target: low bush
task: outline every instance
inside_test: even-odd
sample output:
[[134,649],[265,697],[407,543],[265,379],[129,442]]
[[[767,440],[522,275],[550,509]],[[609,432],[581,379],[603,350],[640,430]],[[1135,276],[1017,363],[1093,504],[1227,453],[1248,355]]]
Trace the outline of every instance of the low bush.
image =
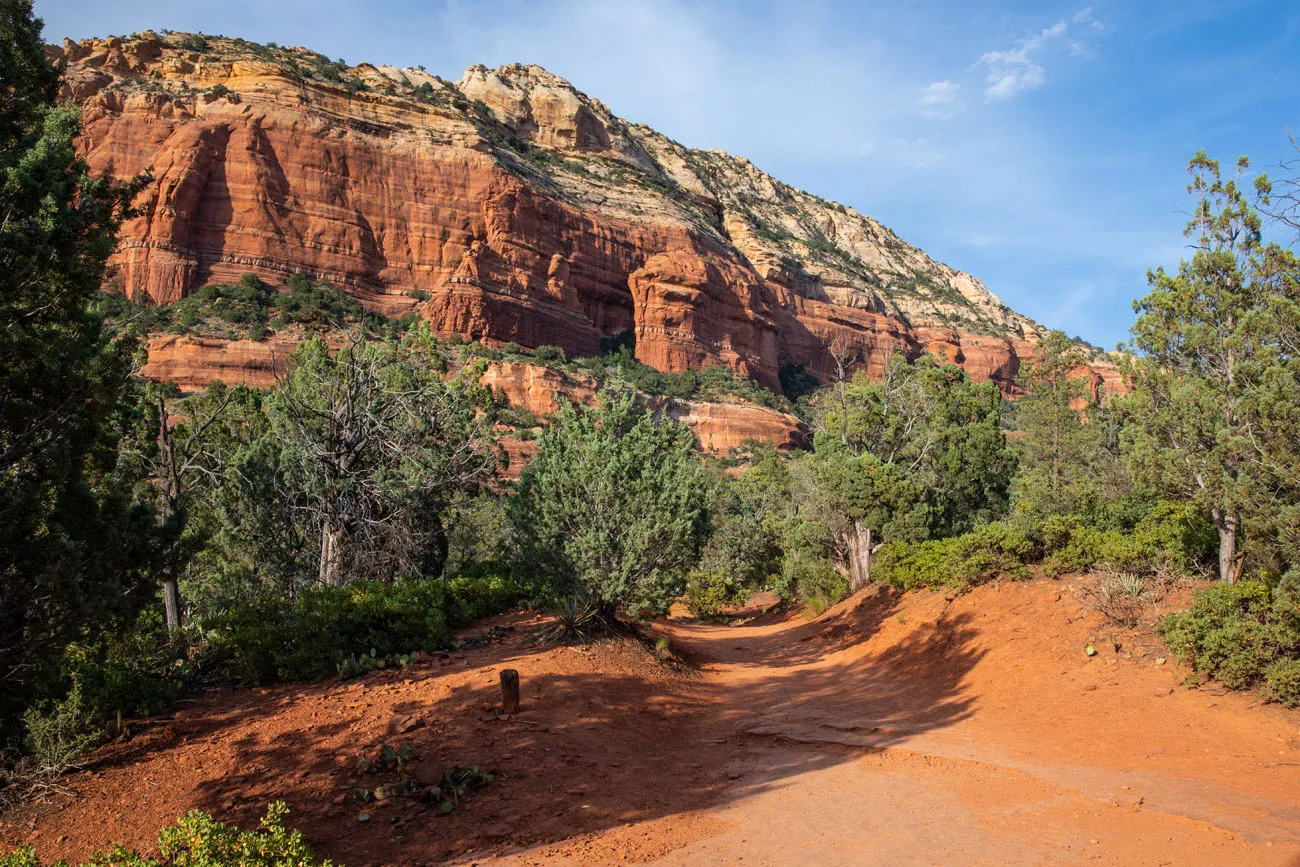
[[750,594],[752,588],[732,577],[729,573],[719,570],[712,570],[692,573],[688,577],[685,604],[692,615],[698,618],[707,620],[717,618],[725,608],[743,603]]
[[1300,659],[1289,658],[1274,663],[1265,673],[1265,697],[1291,708],[1300,707]]
[[492,563],[476,563],[461,570],[456,576],[445,581],[447,593],[447,616],[449,625],[456,627],[510,610],[523,602],[533,601],[534,591],[532,587],[517,579],[511,572],[508,565]]
[[784,564],[783,572],[773,588],[784,600],[800,603],[811,613],[818,614],[846,597],[849,592],[849,583],[843,574],[827,561],[811,557],[787,558]]
[[143,612],[129,631],[119,635],[104,635],[95,643],[70,644],[64,651],[61,672],[67,686],[78,691],[88,712],[102,719],[109,719],[119,713],[125,716],[144,715],[159,712],[177,698],[193,672],[190,662],[169,639],[161,613],[153,608]]
[[1166,616],[1157,627],[1170,650],[1201,674],[1216,679],[1228,687],[1238,689],[1262,685],[1266,696],[1291,705],[1300,701],[1300,574],[1290,573],[1274,588],[1260,581],[1245,580],[1235,584],[1218,584],[1196,593],[1189,610]]
[[1103,564],[1126,572],[1153,572],[1168,569],[1184,572],[1195,571],[1203,567],[1218,545],[1212,528],[1204,516],[1178,503],[1162,502],[1145,509],[1130,525],[1125,521],[1116,526],[1105,526],[1082,516],[1055,516],[1044,521],[1031,534],[1039,537],[1042,548],[1044,572],[1053,577],[1072,572],[1081,572]]
[[[283,820],[289,811],[285,804],[277,802],[270,805],[257,831],[242,831],[238,827],[219,822],[205,812],[191,811],[179,819],[176,825],[163,828],[158,837],[159,860],[147,859],[136,851],[119,846],[108,853],[95,853],[81,867],[229,867],[331,867],[331,862],[316,860],[299,831],[284,828]],[[32,847],[26,846],[8,855],[0,856],[0,867],[41,867],[42,863]],[[50,867],[68,867],[61,860]]]
[[223,679],[249,683],[322,678],[336,672],[339,661],[373,651],[378,657],[439,649],[450,642],[452,627],[506,610],[526,596],[524,589],[505,574],[466,574],[453,579],[409,579],[392,582],[356,581],[341,587],[309,587],[292,600],[266,596],[234,605],[204,622],[208,652],[215,656]]
[[59,773],[76,766],[78,760],[102,741],[103,732],[85,703],[79,688],[75,686],[64,699],[48,708],[31,708],[23,715],[26,728],[25,745],[27,753],[41,768]]
[[999,577],[1023,578],[1029,576],[1026,564],[1032,557],[1036,547],[1034,541],[1006,524],[998,522],[982,526],[966,534],[945,539],[920,542],[900,542],[887,544],[881,549],[873,569],[873,577],[905,590],[926,587],[947,587],[968,588]]

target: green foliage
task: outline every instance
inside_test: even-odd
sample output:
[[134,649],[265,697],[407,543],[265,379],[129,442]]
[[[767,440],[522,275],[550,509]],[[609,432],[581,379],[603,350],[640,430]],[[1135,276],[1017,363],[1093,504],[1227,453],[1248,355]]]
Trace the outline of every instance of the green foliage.
[[1196,593],[1188,611],[1167,615],[1157,627],[1171,650],[1203,675],[1215,678],[1231,688],[1244,688],[1265,683],[1265,694],[1290,703],[1296,702],[1295,679],[1300,651],[1300,575],[1289,573],[1274,589],[1260,581],[1244,580],[1236,584],[1221,584]]
[[1078,374],[1088,359],[1084,348],[1059,331],[1052,331],[1036,346],[1037,359],[1024,365],[1017,382],[1027,393],[1015,403],[1015,420],[1019,436],[1013,441],[1018,458],[1018,469],[1013,488],[1016,504],[1043,516],[1094,513],[1127,492],[1128,480],[1119,458],[1114,426],[1094,396],[1089,382]]
[[688,583],[688,606],[694,598],[704,607],[712,606],[704,599],[716,597],[718,589],[726,585],[725,604],[740,602],[759,589],[768,576],[779,571],[782,554],[783,519],[788,509],[790,490],[788,472],[782,459],[770,450],[759,452],[749,467],[736,479],[716,478],[710,512],[713,529],[701,556],[698,572]]
[[366,311],[359,302],[324,281],[312,281],[300,273],[295,273],[286,282],[286,291],[274,295],[271,300],[276,315],[271,324],[278,329],[288,324],[297,323],[321,327],[336,327],[365,318]]
[[692,615],[698,618],[708,620],[717,618],[725,608],[743,603],[749,596],[753,589],[752,585],[735,579],[731,574],[720,570],[713,570],[704,572],[693,572],[688,577],[685,596],[685,604]]
[[97,640],[73,643],[66,648],[61,663],[61,675],[77,695],[88,714],[101,723],[120,713],[126,716],[159,713],[180,695],[187,679],[194,674],[192,667],[169,640],[160,611],[156,606],[143,612],[134,624],[122,630],[98,635]]
[[75,685],[63,699],[46,709],[30,708],[24,713],[26,752],[40,767],[59,771],[76,766],[79,759],[93,750],[103,738],[102,719],[98,719],[89,712],[79,687]]
[[[134,851],[118,846],[108,853],[95,853],[81,867],[230,867],[330,867],[331,861],[316,861],[300,832],[284,828],[283,820],[290,810],[283,802],[270,804],[258,830],[242,831],[235,826],[221,823],[202,811],[191,811],[180,818],[176,824],[160,829],[157,847],[161,860],[148,859]],[[42,867],[33,847],[28,846],[0,858],[0,867]],[[50,867],[68,867],[61,860]]]
[[[1143,355],[1128,359],[1126,373],[1134,388],[1124,407],[1131,417],[1123,432],[1124,455],[1137,481],[1153,490],[1196,505],[1209,514],[1219,535],[1219,577],[1234,581],[1245,568],[1238,538],[1248,532],[1283,539],[1297,526],[1300,513],[1288,504],[1296,502],[1300,454],[1293,437],[1271,436],[1263,432],[1296,430],[1300,408],[1295,396],[1300,374],[1300,357],[1293,351],[1300,328],[1300,264],[1292,253],[1262,240],[1260,217],[1235,179],[1223,177],[1218,163],[1198,151],[1188,166],[1193,180],[1187,189],[1197,200],[1186,234],[1194,240],[1195,254],[1172,275],[1159,268],[1148,275],[1151,292],[1135,304],[1134,344]],[[1244,156],[1238,163],[1239,176],[1249,168]]]
[[412,323],[407,320],[390,320],[368,311],[356,300],[324,281],[313,281],[299,272],[289,277],[282,292],[277,291],[250,272],[235,285],[215,284],[203,286],[170,305],[149,307],[129,300],[120,294],[109,294],[95,301],[96,310],[119,328],[129,323],[142,333],[164,330],[234,339],[240,338],[263,339],[274,330],[295,326],[313,332],[361,325],[371,332],[382,335],[404,332]]
[[389,578],[396,574],[438,575],[447,556],[442,516],[455,496],[473,492],[492,478],[497,464],[489,427],[490,393],[476,382],[481,369],[468,365],[454,377],[443,378],[446,362],[424,324],[399,340],[360,342],[333,353],[322,340],[306,341],[296,350],[280,388],[267,397],[265,408],[272,438],[266,456],[274,465],[286,510],[309,518],[302,532],[317,537],[316,573],[322,583],[340,583],[344,575]]
[[34,701],[51,697],[52,672],[64,645],[88,629],[109,631],[129,622],[155,589],[150,574],[157,551],[155,520],[138,487],[143,479],[117,464],[117,440],[129,408],[127,386],[139,346],[133,339],[117,339],[89,306],[99,294],[118,229],[143,181],[120,184],[92,173],[79,155],[80,115],[76,107],[56,105],[60,75],[47,59],[38,24],[26,0],[11,0],[0,5],[0,255],[0,422],[0,625],[0,747],[14,743],[21,734],[21,711]]
[[563,405],[539,440],[540,451],[522,475],[512,509],[523,550],[523,561],[559,598],[583,589],[595,595],[603,608],[626,605],[631,612],[664,610],[684,589],[686,574],[698,559],[708,529],[707,487],[690,430],[668,419],[658,418],[639,407],[631,388],[617,386],[601,390],[599,408],[591,411]]
[[531,596],[531,590],[508,575],[484,570],[480,575],[462,575],[452,579],[418,578],[386,582],[363,580],[340,586],[309,586],[290,599],[270,592],[235,602],[201,620],[203,640],[194,666],[210,678],[241,683],[267,683],[282,680],[320,679],[344,671],[338,665],[352,659],[361,674],[363,659],[399,661],[415,651],[430,652],[450,645],[452,629],[513,608]]
[[236,606],[203,622],[209,648],[226,679],[247,683],[265,683],[280,680],[319,679],[335,673],[340,660],[372,651],[380,657],[420,650],[431,651],[447,645],[451,636],[446,614],[448,591],[442,580],[414,579],[391,582],[357,581],[341,587],[314,586],[305,589],[291,601],[269,596]]
[[812,614],[819,614],[848,595],[850,588],[848,579],[828,561],[818,558],[804,557],[794,558],[785,559],[783,571],[774,589],[781,598],[801,604]]
[[1202,512],[1167,500],[1146,509],[1138,520],[1107,526],[1088,516],[1074,515],[1049,518],[1036,528],[1035,535],[1041,540],[1044,570],[1050,576],[1084,571],[1096,565],[1103,564],[1125,571],[1151,572],[1166,569],[1185,573],[1199,571],[1208,560],[1215,542],[1213,530]]
[[877,578],[905,590],[928,587],[967,589],[1000,577],[1019,578],[1028,577],[1027,561],[1033,556],[1034,542],[1005,523],[998,522],[982,526],[968,533],[950,538],[920,542],[897,542],[884,545],[877,562]]
[[1265,671],[1265,679],[1266,683],[1265,696],[1290,708],[1300,707],[1300,659],[1290,658],[1277,661]]
[[961,370],[926,357],[913,364],[898,356],[887,367],[882,382],[870,382],[861,373],[851,382],[841,381],[825,393],[823,418],[815,435],[808,500],[810,514],[820,514],[840,558],[848,566],[851,586],[856,590],[869,582],[872,552],[884,541],[915,541],[958,534],[1003,515],[1015,460],[1000,428],[1000,394],[992,384],[975,385]]
[[567,356],[564,350],[558,346],[548,345],[543,345],[537,347],[534,351],[534,355],[537,360],[544,363],[549,362],[558,362],[562,363],[567,361]]

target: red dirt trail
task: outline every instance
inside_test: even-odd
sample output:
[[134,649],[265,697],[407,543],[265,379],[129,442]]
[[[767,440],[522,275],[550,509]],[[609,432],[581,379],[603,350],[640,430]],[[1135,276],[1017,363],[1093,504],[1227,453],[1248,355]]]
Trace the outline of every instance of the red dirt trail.
[[[930,865],[1300,865],[1300,714],[1260,704],[1253,696],[1183,688],[1185,675],[1147,632],[1116,633],[1079,606],[1068,581],[988,586],[951,600],[936,591],[902,595],[870,590],[813,620],[767,617],[728,627],[674,619],[657,624],[687,664],[661,666],[641,643],[629,640],[580,649],[539,645],[528,614],[491,621],[516,627],[499,641],[399,672],[380,672],[359,681],[212,692],[173,715],[137,722],[132,740],[102,749],[91,769],[72,778],[73,796],[0,819],[3,844],[34,843],[44,858],[78,858],[115,840],[148,850],[160,825],[195,807],[251,827],[269,800],[282,799],[318,854],[350,866],[498,862],[513,865],[705,864]],[[416,748],[415,777],[433,780],[446,765],[475,764],[497,770],[496,780],[446,817],[407,797],[362,805],[350,792],[384,780],[357,772],[357,758],[383,743]],[[517,718],[497,718],[498,672],[506,666],[522,674],[524,707]]]

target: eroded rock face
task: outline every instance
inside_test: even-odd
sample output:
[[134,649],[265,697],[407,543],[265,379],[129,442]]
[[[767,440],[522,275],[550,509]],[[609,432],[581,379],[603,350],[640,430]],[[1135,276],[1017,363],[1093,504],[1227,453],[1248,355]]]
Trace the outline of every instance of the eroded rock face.
[[[260,388],[273,387],[298,341],[277,336],[265,341],[227,340],[167,334],[154,337],[149,343],[149,360],[140,373],[151,380],[175,382],[182,390],[198,390],[218,380],[228,385],[243,384]],[[751,404],[688,401],[646,396],[647,405],[689,426],[703,451],[724,456],[750,441],[765,443],[786,451],[807,446],[810,435],[806,425],[793,416]],[[512,406],[523,408],[544,419],[555,413],[563,402],[595,406],[600,383],[589,377],[568,374],[539,364],[505,361],[490,361],[479,381],[504,396]],[[510,459],[510,476],[516,475],[535,451],[533,444],[506,436],[502,439]]]
[[[274,49],[233,40],[147,33],[127,39],[88,40],[53,49],[69,62],[63,94],[84,106],[84,149],[93,167],[125,178],[152,167],[153,178],[140,201],[142,216],[124,225],[114,281],[129,294],[166,304],[209,282],[233,282],[250,271],[276,284],[297,271],[328,281],[385,314],[420,313],[439,332],[496,344],[559,345],[572,354],[598,353],[601,339],[634,332],[638,359],[668,372],[724,364],[776,388],[781,367],[798,364],[824,380],[835,371],[835,355],[876,374],[894,353],[936,352],[1011,393],[1018,367],[1041,333],[1038,325],[1010,310],[974,278],[936,262],[873,219],[784,185],[740,157],[685,148],[644,126],[630,125],[561,79],[535,66],[473,67],[454,85],[416,69],[339,65],[304,49]],[[156,345],[155,371],[194,351],[179,340]],[[239,348],[252,364],[261,350]]]

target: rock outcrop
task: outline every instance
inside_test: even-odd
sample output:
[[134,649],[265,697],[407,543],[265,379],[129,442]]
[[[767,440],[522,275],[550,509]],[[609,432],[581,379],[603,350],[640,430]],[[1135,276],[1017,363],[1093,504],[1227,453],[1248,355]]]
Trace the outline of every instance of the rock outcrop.
[[[151,338],[148,347],[149,360],[140,373],[151,380],[175,382],[182,390],[199,390],[216,381],[265,388],[275,384],[296,344],[296,340],[277,336],[265,341],[239,340],[235,341],[168,334]],[[787,451],[805,447],[811,438],[807,426],[794,416],[754,404],[680,400],[648,395],[643,398],[650,407],[689,426],[703,451],[723,456],[753,440]],[[489,361],[479,381],[507,400],[512,406],[528,410],[540,418],[552,415],[563,402],[595,406],[600,383],[589,377],[565,373],[543,365],[509,361]],[[517,473],[533,452],[531,443],[506,436],[513,472]]]
[[[123,227],[115,280],[131,296],[166,304],[209,282],[230,282],[251,271],[275,284],[297,271],[331,282],[372,308],[391,314],[418,312],[440,332],[494,344],[559,345],[574,355],[599,352],[601,339],[632,332],[637,358],[668,372],[724,364],[776,389],[781,368],[796,365],[825,380],[841,361],[876,372],[895,354],[937,353],[1011,392],[1018,368],[1042,329],[1006,307],[979,280],[934,261],[872,218],[782,184],[740,157],[686,148],[645,126],[629,124],[563,80],[536,66],[472,67],[454,84],[417,69],[341,65],[306,49],[269,47],[220,37],[145,34],[70,43],[51,49],[68,63],[63,94],[84,107],[84,149],[93,167],[126,177],[151,169],[139,216]],[[155,370],[190,351],[182,340],[160,345]],[[265,351],[231,345],[252,361]]]

